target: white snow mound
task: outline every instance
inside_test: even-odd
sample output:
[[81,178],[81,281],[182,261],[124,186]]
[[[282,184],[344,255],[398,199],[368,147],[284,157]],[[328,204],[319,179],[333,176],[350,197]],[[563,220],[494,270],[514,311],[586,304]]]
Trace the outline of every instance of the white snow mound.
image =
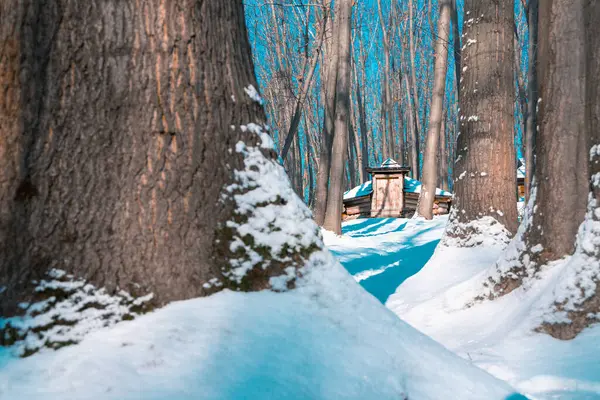
[[328,251],[315,253],[309,263],[313,268],[299,280],[297,289],[284,293],[265,291],[255,293],[221,292],[209,297],[173,303],[153,313],[90,334],[80,344],[54,351],[47,350],[25,359],[19,359],[4,348],[0,354],[0,399],[56,400],[77,399],[129,400],[138,399],[379,399],[494,399],[519,398],[508,385],[462,359],[400,320],[361,288]]

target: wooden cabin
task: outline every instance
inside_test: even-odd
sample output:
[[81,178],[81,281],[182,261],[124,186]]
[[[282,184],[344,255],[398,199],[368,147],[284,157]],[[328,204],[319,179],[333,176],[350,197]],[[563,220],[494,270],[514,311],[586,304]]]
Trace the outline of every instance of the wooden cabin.
[[[361,217],[373,218],[404,217],[411,217],[416,210],[422,182],[410,178],[406,175],[410,172],[410,167],[402,166],[391,159],[386,159],[380,167],[367,168],[373,179],[346,192],[343,201],[344,206],[343,219],[351,219]],[[434,203],[434,214],[445,214],[449,212],[452,200],[452,194],[437,188]]]

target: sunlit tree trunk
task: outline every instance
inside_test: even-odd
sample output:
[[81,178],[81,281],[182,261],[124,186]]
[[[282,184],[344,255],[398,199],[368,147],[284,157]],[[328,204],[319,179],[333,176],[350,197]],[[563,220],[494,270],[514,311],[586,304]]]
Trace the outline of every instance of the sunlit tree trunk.
[[439,0],[439,8],[438,33],[436,44],[434,82],[429,118],[430,117],[425,149],[422,176],[422,183],[417,210],[417,214],[427,219],[432,219],[437,179],[437,159],[440,133],[443,117],[443,109],[446,81],[448,53],[447,47],[449,38],[451,6],[450,0]]
[[552,267],[549,262],[574,254],[572,258],[563,261],[560,279],[553,282],[557,287],[554,293],[556,297],[548,306],[551,313],[558,313],[560,322],[543,322],[538,329],[560,339],[572,339],[589,325],[600,322],[600,244],[598,226],[600,219],[600,187],[598,176],[600,169],[600,86],[598,78],[600,71],[600,58],[596,50],[600,47],[600,4],[594,1],[580,0],[557,0],[550,2],[540,2],[538,62],[540,103],[539,116],[539,142],[535,148],[536,162],[530,202],[525,216],[522,234],[516,243],[515,249],[498,264],[501,273],[499,281],[495,282],[493,295],[500,296],[509,293],[539,273],[543,266]]
[[[329,181],[330,177],[331,153],[333,138],[335,111],[335,98],[336,84],[338,72],[338,28],[339,22],[337,9],[339,4],[336,1],[336,9],[334,21],[329,23],[330,27],[331,37],[327,40],[326,45],[325,57],[326,63],[326,76],[324,84],[324,122],[323,131],[319,153],[319,168],[317,172],[317,179],[314,214],[315,220],[319,225],[323,225],[327,207],[327,201]],[[324,5],[329,3],[324,1]]]
[[463,41],[460,108],[460,135],[457,141],[457,159],[454,166],[454,208],[446,236],[458,238],[460,243],[469,243],[469,238],[476,234],[472,223],[486,217],[491,217],[505,227],[509,232],[514,233],[517,227],[515,155],[513,136],[514,117],[513,0],[465,0],[465,13],[473,18],[465,18]]
[[335,121],[332,151],[329,192],[327,198],[327,209],[323,227],[341,235],[341,217],[343,205],[342,201],[344,185],[344,167],[346,160],[346,156],[349,127],[349,113],[350,89],[351,85],[350,78],[351,58],[350,54],[352,11],[352,0],[338,0],[340,5],[338,13],[339,22],[338,27],[339,52],[338,69],[335,98]]

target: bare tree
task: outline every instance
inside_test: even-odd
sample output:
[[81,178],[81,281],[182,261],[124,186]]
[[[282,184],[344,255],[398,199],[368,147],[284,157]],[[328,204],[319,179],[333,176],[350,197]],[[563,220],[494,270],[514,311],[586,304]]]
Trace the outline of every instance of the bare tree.
[[285,160],[290,147],[300,125],[303,107],[307,97],[313,78],[318,62],[325,34],[329,11],[326,9],[320,30],[321,30],[318,41],[317,42],[310,57],[305,59],[306,67],[308,68],[302,68],[303,71],[308,69],[306,75],[303,79],[303,84],[297,99],[294,111],[284,144],[280,155],[283,160]]
[[421,194],[420,192],[417,210],[417,214],[427,219],[433,219],[433,209],[437,180],[437,169],[438,147],[440,134],[440,130],[444,116],[443,112],[448,56],[448,49],[450,25],[451,7],[451,0],[439,0],[438,36],[436,43],[434,82],[429,118],[429,126],[423,164]]
[[338,16],[339,20],[338,46],[339,52],[338,69],[335,96],[335,126],[332,150],[330,178],[330,182],[327,200],[327,209],[323,227],[341,235],[341,217],[343,205],[342,200],[344,185],[344,167],[346,160],[346,155],[349,129],[350,97],[350,90],[351,84],[350,80],[351,64],[350,48],[351,42],[352,0],[338,0],[339,4]]
[[[324,119],[321,142],[319,150],[319,167],[317,175],[314,214],[315,220],[319,225],[323,225],[325,218],[327,207],[327,200],[330,175],[331,153],[333,138],[335,111],[335,98],[338,69],[338,42],[339,20],[338,3],[336,0],[335,7],[335,17],[330,24],[330,35],[326,41],[325,57],[326,61],[326,74],[323,94],[324,96]],[[327,4],[327,1],[323,0],[323,5]]]
[[419,179],[420,174],[419,153],[419,135],[421,131],[420,114],[420,105],[418,91],[418,86],[416,76],[416,63],[414,31],[413,23],[414,17],[414,13],[413,0],[409,0],[408,4],[409,10],[409,42],[412,84],[413,116],[413,129],[411,129],[411,154],[412,174],[415,179]]

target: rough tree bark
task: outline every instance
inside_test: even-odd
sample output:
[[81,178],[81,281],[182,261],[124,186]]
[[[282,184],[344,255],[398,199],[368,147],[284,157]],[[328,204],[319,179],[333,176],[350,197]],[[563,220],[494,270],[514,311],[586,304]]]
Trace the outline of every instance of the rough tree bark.
[[507,294],[519,286],[528,274],[535,274],[543,265],[573,253],[575,246],[575,237],[585,214],[589,189],[588,159],[585,155],[589,153],[586,125],[586,96],[585,37],[583,7],[585,0],[566,1],[540,2],[540,20],[545,22],[539,26],[539,62],[541,102],[539,112],[539,142],[536,148],[536,159],[535,178],[532,188],[536,193],[522,239],[524,243],[523,249],[515,266],[495,287],[496,293]]
[[[244,157],[233,150],[240,140],[250,145],[261,140],[247,125],[254,122],[259,126],[265,121],[264,113],[250,86],[256,86],[241,1],[147,0],[138,2],[61,0],[45,2],[23,0],[0,4],[0,86],[0,262],[0,311],[4,317],[17,311],[16,303],[34,299],[32,284],[54,267],[115,293],[122,288],[135,296],[153,292],[153,305],[208,294],[223,286],[250,290],[268,287],[269,275],[278,274],[290,263],[276,263],[249,273],[241,283],[230,282],[226,276],[234,232],[222,225],[234,217],[235,204],[231,195],[222,201],[223,188],[234,182],[234,170],[244,170]],[[262,150],[268,160],[274,160],[275,152]],[[215,277],[221,284],[216,287],[205,284]]]
[[327,207],[324,224],[325,229],[341,234],[341,217],[343,205],[342,201],[344,184],[344,165],[345,167],[349,127],[350,78],[351,48],[352,0],[338,0],[340,6],[337,14],[339,21],[338,27],[339,51],[338,69],[335,96],[335,123],[332,150],[329,192],[327,198]]
[[426,145],[422,173],[422,184],[417,207],[417,214],[427,219],[433,219],[433,209],[437,180],[437,160],[440,132],[443,116],[443,109],[446,81],[447,66],[451,8],[451,0],[439,0],[438,34],[436,42],[434,80],[429,118],[429,127],[426,140]]
[[[319,152],[319,166],[317,174],[315,200],[314,217],[318,225],[323,225],[327,207],[327,199],[330,173],[331,153],[334,126],[335,106],[335,96],[338,68],[338,42],[339,44],[338,31],[339,20],[337,17],[338,4],[336,1],[335,6],[334,18],[329,18],[328,21],[330,37],[326,41],[326,46],[324,54],[326,61],[326,75],[325,82],[323,86],[324,94],[324,121],[323,132]],[[329,7],[329,3],[325,1],[323,3],[325,7]]]
[[[600,72],[600,3],[588,0],[557,0],[540,3],[539,11],[538,62],[540,103],[539,114],[539,142],[535,148],[536,162],[531,195],[519,236],[515,240],[512,251],[497,264],[499,275],[494,282],[492,297],[506,294],[522,285],[525,280],[536,276],[543,266],[563,268],[559,279],[555,280],[555,297],[546,312],[551,318],[545,318],[538,329],[560,339],[573,339],[589,325],[600,322],[600,196],[600,91],[598,76]],[[553,265],[549,262],[563,258]]]
[[513,0],[466,0],[465,5],[465,15],[462,60],[460,111],[460,135],[457,140],[457,157],[454,168],[454,188],[455,198],[449,227],[445,236],[457,238],[457,243],[469,243],[468,238],[474,237],[473,224],[485,217],[491,217],[504,226],[509,232],[514,233],[517,227],[515,155],[513,140],[514,111],[513,36]]

